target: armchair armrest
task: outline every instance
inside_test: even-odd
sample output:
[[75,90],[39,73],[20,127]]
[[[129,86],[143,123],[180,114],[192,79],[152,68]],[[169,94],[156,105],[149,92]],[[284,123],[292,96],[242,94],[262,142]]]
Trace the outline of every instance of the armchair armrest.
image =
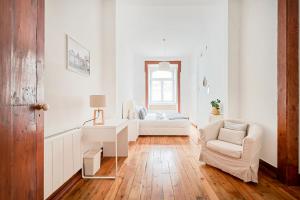
[[224,122],[222,121],[218,121],[199,129],[200,136],[200,140],[205,143],[211,140],[217,139],[220,129],[224,126]]
[[253,124],[249,126],[248,135],[244,138],[243,143],[243,148],[242,159],[245,160],[251,160],[256,158],[259,159],[259,156],[261,148],[261,142],[262,129],[260,126]]

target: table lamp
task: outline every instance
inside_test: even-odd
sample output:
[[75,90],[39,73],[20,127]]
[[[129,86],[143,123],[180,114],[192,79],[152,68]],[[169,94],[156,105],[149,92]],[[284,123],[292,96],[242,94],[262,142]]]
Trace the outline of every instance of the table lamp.
[[96,125],[103,125],[104,123],[104,111],[103,109],[106,105],[106,100],[105,95],[90,95],[90,107],[93,108],[94,108],[94,113],[93,124]]

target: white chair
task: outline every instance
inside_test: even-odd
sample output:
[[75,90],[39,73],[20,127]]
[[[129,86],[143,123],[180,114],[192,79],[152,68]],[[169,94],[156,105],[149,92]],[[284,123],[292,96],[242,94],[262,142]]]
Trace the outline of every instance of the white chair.
[[[224,127],[224,120],[222,120],[211,124],[201,129],[200,128],[201,151],[200,156],[200,160],[205,162],[207,164],[215,167],[221,169],[221,170],[239,178],[246,182],[258,182],[258,173],[259,163],[261,144],[261,139],[262,131],[261,127],[255,124],[248,123],[247,134],[243,140],[242,145],[235,144],[218,140],[219,130]],[[241,121],[235,120],[227,120],[228,121],[236,123],[246,123]]]

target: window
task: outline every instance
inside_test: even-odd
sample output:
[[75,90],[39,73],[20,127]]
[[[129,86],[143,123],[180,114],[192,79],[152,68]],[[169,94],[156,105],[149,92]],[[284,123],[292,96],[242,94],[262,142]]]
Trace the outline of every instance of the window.
[[145,67],[146,73],[146,107],[148,108],[154,105],[160,105],[158,106],[167,105],[171,105],[175,106],[175,110],[180,111],[180,97],[179,99],[180,91],[179,85],[180,77],[180,71],[181,61],[170,61],[170,69],[166,70],[159,70],[158,65],[159,61],[146,61],[145,63],[146,69]]
[[176,80],[177,69],[176,68],[172,68],[168,71],[164,71],[158,70],[156,66],[151,66],[149,69],[149,99],[149,103],[152,104],[176,104],[177,102],[176,95],[176,91],[177,87]]

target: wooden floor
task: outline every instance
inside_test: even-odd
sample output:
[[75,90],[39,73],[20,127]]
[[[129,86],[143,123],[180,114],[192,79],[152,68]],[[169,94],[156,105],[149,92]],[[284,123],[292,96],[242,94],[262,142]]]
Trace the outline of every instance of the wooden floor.
[[[272,200],[283,199],[300,199],[300,187],[287,187],[263,173],[259,173],[259,184],[249,183],[245,183],[217,169],[205,165],[198,160],[200,147],[195,136],[190,137],[140,137],[136,143],[130,145],[129,153],[129,157],[120,159],[120,169],[119,174],[116,180],[82,180],[71,189],[64,197],[64,199],[81,199],[85,200],[94,199],[151,199],[155,200],[166,199],[180,199],[178,200],[191,199],[197,200],[206,199],[253,199],[257,200],[262,199],[268,199]],[[101,166],[101,171],[97,174],[113,174],[114,166],[114,158],[103,158]]]

